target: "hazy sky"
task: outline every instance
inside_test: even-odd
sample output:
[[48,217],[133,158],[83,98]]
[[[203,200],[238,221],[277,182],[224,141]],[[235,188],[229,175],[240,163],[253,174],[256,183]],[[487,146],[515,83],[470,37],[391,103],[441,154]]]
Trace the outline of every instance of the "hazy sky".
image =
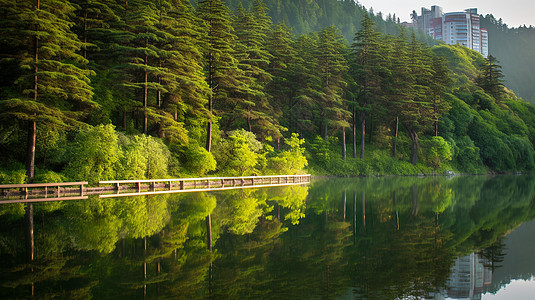
[[463,11],[468,8],[478,8],[478,13],[484,15],[489,14],[493,14],[497,19],[501,18],[510,27],[516,27],[524,25],[528,26],[531,25],[535,26],[535,0],[453,0],[436,0],[432,1],[422,0],[356,0],[367,8],[373,7],[375,13],[381,11],[385,17],[390,13],[395,14],[403,21],[410,21],[410,14],[414,9],[421,15],[421,7],[425,7],[429,8],[433,5],[442,6],[444,13],[451,12]]

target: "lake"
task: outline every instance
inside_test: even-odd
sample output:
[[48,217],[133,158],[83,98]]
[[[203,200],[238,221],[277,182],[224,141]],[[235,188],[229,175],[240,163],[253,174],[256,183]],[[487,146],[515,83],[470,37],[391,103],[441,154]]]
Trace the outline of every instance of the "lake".
[[118,299],[416,299],[526,299],[535,294],[535,238],[535,175],[508,176],[408,177],[356,178],[351,179],[315,178],[310,185],[184,194],[171,194],[103,199],[91,196],[86,200],[25,204],[0,204],[0,298]]

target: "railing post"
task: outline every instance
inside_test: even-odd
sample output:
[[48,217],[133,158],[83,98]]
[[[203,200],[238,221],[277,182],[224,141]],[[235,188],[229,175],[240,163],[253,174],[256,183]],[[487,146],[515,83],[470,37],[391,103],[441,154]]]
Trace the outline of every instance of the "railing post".
[[208,179],[207,182],[207,187],[209,190],[210,186],[210,179]]
[[140,182],[136,182],[137,188],[137,192],[140,193],[141,191],[141,186]]
[[180,190],[184,190],[184,181],[180,181]]
[[80,186],[80,196],[83,196],[84,194],[84,186],[83,182]]
[[172,189],[172,181],[169,181],[169,191],[173,190]]
[[198,181],[194,180],[194,189],[198,188],[197,187],[197,182]]
[[225,183],[223,178],[222,180],[221,178],[221,187],[224,188]]
[[60,197],[60,187],[58,184],[57,189],[57,197]]
[[116,189],[118,193],[120,189],[120,183],[118,182],[116,182]]

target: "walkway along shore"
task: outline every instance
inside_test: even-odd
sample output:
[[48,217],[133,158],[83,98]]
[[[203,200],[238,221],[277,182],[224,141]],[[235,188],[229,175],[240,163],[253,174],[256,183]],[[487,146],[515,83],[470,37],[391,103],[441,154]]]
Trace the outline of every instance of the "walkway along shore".
[[98,187],[88,187],[88,182],[44,183],[20,184],[12,184],[0,185],[0,204],[38,202],[87,199],[88,195],[98,194],[102,198],[148,195],[170,193],[199,192],[228,190],[233,189],[296,185],[306,184],[310,183],[311,174],[304,175],[286,175],[264,176],[188,178],[137,180],[120,180],[100,181]]

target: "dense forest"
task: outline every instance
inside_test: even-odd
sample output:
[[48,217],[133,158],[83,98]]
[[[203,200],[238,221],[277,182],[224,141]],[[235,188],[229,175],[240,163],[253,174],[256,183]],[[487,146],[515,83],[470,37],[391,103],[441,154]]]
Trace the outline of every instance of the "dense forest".
[[[308,164],[308,172],[349,176],[377,174],[409,174],[443,172],[447,169],[470,173],[528,171],[534,169],[535,108],[504,89],[502,67],[494,57],[484,58],[474,51],[458,46],[437,45],[430,48],[418,34],[401,28],[394,16],[375,15],[352,1],[247,1],[243,4],[218,0],[202,0],[192,4],[186,0],[131,1],[87,0],[57,1],[53,0],[19,1],[0,0],[0,62],[2,74],[0,81],[0,151],[2,155],[0,182],[87,180],[93,183],[108,179],[157,178],[172,176],[287,174],[302,172]],[[353,16],[338,27],[332,24],[342,14]]]

